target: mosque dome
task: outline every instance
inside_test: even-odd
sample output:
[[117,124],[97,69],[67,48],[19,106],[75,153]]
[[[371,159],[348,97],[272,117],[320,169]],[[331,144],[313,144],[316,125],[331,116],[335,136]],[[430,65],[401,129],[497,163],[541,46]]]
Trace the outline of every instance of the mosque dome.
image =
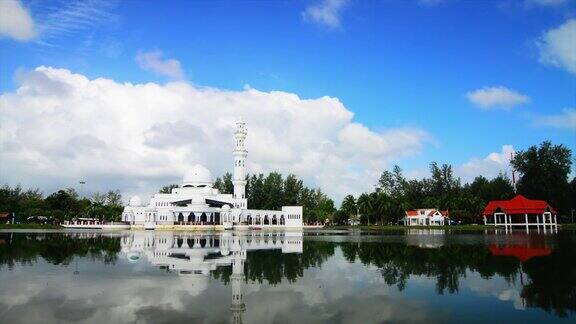
[[200,164],[196,164],[186,171],[183,177],[183,187],[212,187],[212,175],[210,171],[206,168]]
[[133,207],[137,207],[142,205],[142,202],[139,196],[134,196],[130,199],[129,204],[129,205]]

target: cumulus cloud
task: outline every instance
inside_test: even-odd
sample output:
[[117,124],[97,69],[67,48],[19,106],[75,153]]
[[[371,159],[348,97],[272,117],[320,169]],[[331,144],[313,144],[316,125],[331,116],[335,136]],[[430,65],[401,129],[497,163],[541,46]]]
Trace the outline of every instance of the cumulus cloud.
[[36,37],[37,35],[35,24],[28,10],[22,6],[22,2],[15,0],[2,0],[0,3],[0,36],[9,37],[19,41],[28,41]]
[[48,67],[39,67],[32,71],[18,75],[19,85],[15,91],[2,94],[0,100],[2,111],[0,118],[0,182],[40,187],[48,192],[63,186],[73,186],[81,179],[87,180],[86,191],[120,188],[124,194],[150,194],[166,183],[179,182],[184,171],[195,163],[205,164],[216,176],[231,170],[234,126],[238,116],[243,116],[248,126],[247,148],[249,152],[247,167],[250,173],[278,170],[285,174],[291,172],[304,179],[308,185],[320,187],[338,200],[348,193],[358,193],[370,190],[387,162],[418,153],[429,137],[424,130],[400,128],[374,132],[363,125],[352,121],[354,115],[337,98],[329,97],[303,99],[292,93],[278,91],[264,92],[253,89],[230,91],[213,88],[197,87],[185,82],[133,84],[102,78],[92,80],[68,70]]
[[158,50],[148,52],[141,52],[137,54],[136,59],[137,64],[144,70],[153,72],[157,74],[169,77],[176,80],[184,79],[184,75],[185,76],[179,61],[175,59],[163,59],[163,52]]
[[561,128],[565,128],[573,130],[576,130],[576,108],[568,108],[563,110],[561,114],[553,115],[549,115],[539,116],[534,118],[534,125],[539,126],[546,127]]
[[563,24],[553,29],[548,30],[540,39],[537,43],[540,51],[540,62],[562,68],[573,74],[576,74],[576,19],[569,19]]
[[455,167],[455,174],[461,178],[465,182],[471,182],[476,176],[481,175],[489,179],[498,176],[499,173],[507,173],[511,178],[510,162],[512,155],[515,151],[512,145],[503,145],[500,152],[494,152],[489,154],[483,158],[474,158],[463,164]]
[[322,25],[331,29],[339,28],[341,25],[341,19],[342,11],[348,4],[349,0],[322,0],[307,7],[302,14],[303,19],[306,21],[316,23]]
[[494,87],[486,87],[469,92],[466,95],[469,101],[483,109],[489,109],[500,108],[509,109],[515,106],[527,103],[531,100],[528,96],[502,86],[498,86]]

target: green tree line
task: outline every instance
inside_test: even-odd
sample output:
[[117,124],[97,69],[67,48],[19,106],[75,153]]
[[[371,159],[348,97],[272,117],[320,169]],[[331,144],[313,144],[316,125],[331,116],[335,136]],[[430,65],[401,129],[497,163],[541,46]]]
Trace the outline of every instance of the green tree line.
[[547,140],[538,146],[533,146],[526,150],[517,152],[510,164],[518,174],[517,189],[515,193],[511,179],[503,173],[490,180],[480,174],[470,183],[462,184],[460,178],[455,176],[451,165],[447,164],[440,165],[436,162],[430,163],[430,176],[422,179],[406,179],[400,167],[396,165],[391,172],[387,170],[383,172],[373,192],[360,194],[357,198],[348,194],[344,199],[339,210],[333,214],[333,221],[338,224],[347,224],[351,219],[364,224],[394,224],[404,217],[406,210],[421,208],[435,208],[449,211],[450,218],[464,224],[481,222],[480,214],[489,201],[511,199],[517,194],[521,194],[530,199],[543,199],[559,211],[560,221],[570,221],[570,215],[576,208],[576,177],[569,181],[572,161],[571,150],[563,145],[554,145]]
[[13,187],[5,185],[0,188],[0,211],[14,213],[16,222],[26,222],[29,217],[39,216],[43,216],[55,222],[59,222],[63,220],[70,220],[77,217],[88,217],[97,218],[104,221],[119,221],[123,210],[122,201],[122,197],[119,190],[111,190],[105,193],[96,193],[89,197],[80,197],[74,188],[70,188],[59,190],[45,197],[38,188],[25,190],[19,185]]

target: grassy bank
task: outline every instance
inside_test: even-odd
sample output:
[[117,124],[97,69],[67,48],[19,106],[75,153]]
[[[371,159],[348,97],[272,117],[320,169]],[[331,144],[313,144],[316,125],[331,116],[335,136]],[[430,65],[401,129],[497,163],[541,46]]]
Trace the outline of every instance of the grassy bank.
[[324,229],[345,230],[349,230],[353,229],[367,231],[398,231],[408,229],[443,229],[450,230],[473,231],[481,231],[489,229],[494,229],[494,226],[476,225],[462,225],[440,226],[410,226],[410,227],[399,225],[387,225],[383,226],[377,225],[361,225],[357,226],[328,226]]
[[[462,231],[477,231],[492,230],[496,228],[491,225],[470,225],[462,225],[440,226],[412,226],[408,227],[400,225],[387,225],[383,226],[377,225],[372,225],[346,226],[348,225],[340,226],[327,226],[323,229],[344,230],[351,230],[374,231],[399,231],[407,229],[440,229]],[[567,224],[559,224],[558,227],[560,229],[571,230],[576,230],[576,223],[569,223]],[[521,227],[515,227],[515,229],[519,229]],[[499,226],[498,228],[504,228]]]
[[566,224],[559,224],[559,227],[563,229],[574,230],[576,230],[576,223],[568,223]]
[[40,224],[0,224],[0,229],[62,229],[62,227],[58,225]]

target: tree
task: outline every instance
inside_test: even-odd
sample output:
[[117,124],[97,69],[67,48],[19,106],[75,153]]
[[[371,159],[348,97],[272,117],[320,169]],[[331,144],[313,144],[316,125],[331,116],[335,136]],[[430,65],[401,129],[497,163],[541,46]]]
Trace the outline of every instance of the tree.
[[[163,186],[159,191],[159,193],[164,194],[168,194],[172,192],[172,189],[180,187],[176,184],[168,184],[170,185]],[[215,188],[216,186],[216,182],[214,186]],[[218,178],[217,181],[219,180]]]
[[106,204],[110,206],[117,206],[122,205],[122,195],[121,195],[119,190],[109,190],[106,194]]
[[[573,223],[574,223],[574,221],[573,214],[576,213],[576,199],[570,199],[570,204],[569,209],[567,212],[566,220],[570,219],[568,220]],[[571,181],[569,185],[568,196],[571,197],[576,197],[576,177],[574,177]]]
[[357,214],[358,212],[357,206],[355,198],[351,195],[347,195],[343,200],[341,206],[340,211],[344,212],[348,217],[349,218]]
[[572,161],[571,158],[571,150],[563,145],[552,145],[550,141],[545,141],[538,146],[532,146],[526,150],[517,152],[516,156],[512,159],[511,163],[515,170],[519,172],[520,176],[517,186],[517,192],[531,199],[540,199],[545,200],[564,214],[569,213],[570,200],[575,198],[569,196],[569,191],[568,176],[570,173]]
[[364,193],[359,196],[359,197],[357,202],[359,211],[361,215],[361,222],[370,225],[370,221],[369,217],[370,213],[372,213],[373,206],[372,201],[369,195],[365,193]]
[[222,178],[218,177],[213,184],[213,188],[217,189],[223,194],[232,194],[233,192],[233,188],[234,188],[232,180],[232,174],[228,172],[226,172],[223,176]]
[[380,191],[381,192],[377,191],[370,194],[369,196],[372,202],[372,212],[368,214],[372,215],[372,221],[375,222],[379,221],[380,225],[384,225],[388,221],[389,217],[389,212],[391,208],[391,203],[390,196],[384,192]]
[[451,165],[445,164],[439,167],[437,162],[432,162],[430,165],[431,178],[427,181],[430,189],[430,193],[434,196],[439,197],[443,195],[450,194],[459,189],[460,189],[460,179],[454,177]]
[[232,180],[232,174],[228,172],[226,172],[222,179],[223,184],[222,193],[228,194],[232,194],[233,192],[233,188],[234,188]]
[[80,210],[80,205],[73,194],[70,190],[60,190],[46,197],[46,204],[49,210],[57,215],[61,215],[66,219],[71,219],[75,217],[79,214]]
[[263,184],[264,204],[264,209],[274,210],[278,209],[282,206],[283,196],[283,180],[281,175],[277,172],[271,172],[265,179]]
[[505,200],[510,199],[514,197],[514,190],[510,180],[504,173],[500,173],[499,175],[491,180],[489,180],[482,176],[477,176],[471,184],[467,188],[471,194],[476,196],[486,203],[492,200]]
[[315,213],[313,221],[317,222],[321,222],[323,223],[326,219],[330,219],[336,210],[334,206],[334,201],[326,196],[325,194],[320,191],[320,189],[316,189],[315,192],[317,203],[317,208],[313,211],[314,215]]
[[246,196],[248,200],[248,204],[250,208],[255,209],[262,209],[264,206],[264,177],[263,173],[258,175],[253,175],[249,177],[249,181],[247,183],[247,189]]
[[334,212],[332,222],[338,225],[345,225],[347,224],[349,219],[349,215],[345,212],[341,210]]
[[490,182],[488,179],[481,175],[477,176],[469,186],[469,189],[471,193],[486,202],[490,201],[492,197]]
[[96,193],[93,193],[91,198],[92,202],[92,203],[97,204],[104,205],[106,202],[106,194],[103,194],[99,192],[94,192]]
[[405,188],[407,184],[405,178],[403,177],[402,170],[398,165],[395,165],[392,172],[385,170],[382,174],[377,184],[377,188],[390,196],[400,196],[404,194]]
[[303,183],[302,180],[297,179],[295,175],[289,174],[284,182],[283,199],[283,204],[288,206],[292,206],[297,204],[298,197],[303,187]]
[[489,200],[507,200],[513,198],[515,194],[514,189],[510,180],[504,173],[500,173],[497,177],[493,178],[490,182],[490,193],[491,195]]

